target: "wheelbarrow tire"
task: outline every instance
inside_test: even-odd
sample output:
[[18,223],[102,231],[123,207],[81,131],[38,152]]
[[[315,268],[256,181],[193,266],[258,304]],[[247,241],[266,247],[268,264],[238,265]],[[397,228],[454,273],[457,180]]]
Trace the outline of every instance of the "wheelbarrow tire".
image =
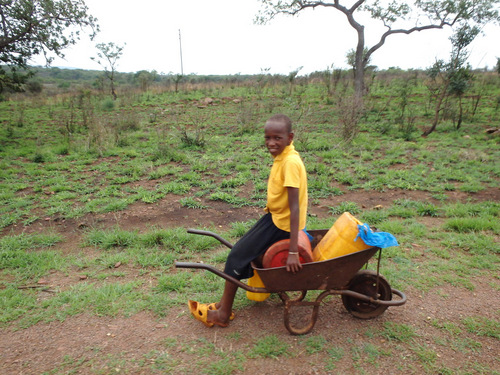
[[[371,270],[361,270],[353,277],[349,283],[348,288],[350,290],[379,300],[388,301],[392,299],[392,293],[390,285],[386,279],[381,275]],[[347,295],[342,295],[342,301],[346,309],[355,317],[363,319],[369,319],[377,317],[383,313],[389,307],[386,305],[382,305],[369,302]],[[377,278],[378,280],[378,292],[377,289]]]

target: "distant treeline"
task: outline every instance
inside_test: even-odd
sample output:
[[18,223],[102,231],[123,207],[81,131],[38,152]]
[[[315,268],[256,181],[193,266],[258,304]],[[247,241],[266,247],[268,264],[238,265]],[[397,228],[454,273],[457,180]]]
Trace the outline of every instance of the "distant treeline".
[[[36,77],[46,83],[60,83],[61,81],[78,83],[87,82],[92,82],[99,79],[103,76],[103,71],[78,69],[51,67],[36,67]],[[120,84],[133,84],[139,82],[141,77],[145,76],[152,82],[160,83],[163,82],[168,83],[176,80],[179,75],[171,73],[167,74],[154,71],[142,70],[137,72],[116,72],[116,81]],[[191,74],[183,77],[183,79],[188,81],[205,82],[238,81],[243,81],[255,78],[255,75],[199,75]]]
[[[209,75],[200,75],[192,74],[183,76],[172,73],[167,74],[143,70],[136,72],[115,72],[114,82],[120,89],[136,88],[145,92],[155,86],[177,91],[181,84],[184,89],[200,85],[237,86],[260,87],[278,85],[300,85],[312,83],[320,83],[333,87],[342,82],[346,85],[351,85],[353,78],[353,69],[341,69],[332,67],[324,70],[310,73],[306,75],[299,75],[299,70],[294,71],[287,74],[270,74],[267,70],[257,74]],[[91,89],[107,93],[109,83],[104,71],[100,70],[92,70],[52,67],[45,67],[37,66],[30,69],[33,75],[22,87],[23,91],[30,93],[43,93],[50,95],[83,89]],[[369,66],[365,77],[368,85],[376,78],[379,80],[390,81],[395,78],[422,77],[427,75],[425,70],[405,70],[395,67],[384,70],[379,70],[373,66]],[[3,89],[6,96],[13,92],[8,89]],[[484,69],[475,73],[484,73]],[[3,66],[6,71],[10,69]],[[1,99],[7,98],[2,95]]]

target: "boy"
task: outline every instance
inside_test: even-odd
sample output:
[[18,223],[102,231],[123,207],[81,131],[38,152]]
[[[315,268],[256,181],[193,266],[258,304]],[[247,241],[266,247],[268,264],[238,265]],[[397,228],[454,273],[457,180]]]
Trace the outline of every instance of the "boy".
[[[298,153],[293,146],[294,135],[291,121],[287,116],[280,114],[272,117],[265,123],[265,144],[274,159],[268,182],[266,213],[233,247],[227,259],[224,272],[239,280],[250,278],[253,274],[251,262],[263,254],[271,245],[280,240],[290,238],[290,245],[286,268],[290,272],[298,272],[302,267],[299,260],[298,245],[298,237],[299,231],[305,229],[307,205],[307,177],[304,165]],[[226,280],[222,298],[219,303],[201,304],[195,301],[188,301],[190,310],[194,317],[209,327],[215,325],[226,327],[233,318],[232,307],[238,286]]]

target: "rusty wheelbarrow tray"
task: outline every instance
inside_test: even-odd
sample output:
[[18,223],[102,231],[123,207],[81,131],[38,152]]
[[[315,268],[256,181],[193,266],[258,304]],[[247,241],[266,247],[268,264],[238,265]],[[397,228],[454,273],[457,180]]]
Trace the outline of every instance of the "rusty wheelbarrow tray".
[[[320,305],[324,298],[330,295],[341,295],[344,306],[353,316],[364,319],[369,319],[379,316],[390,306],[400,306],[406,302],[406,295],[398,290],[391,288],[389,283],[379,272],[382,249],[375,246],[367,249],[328,260],[303,264],[302,271],[295,273],[287,272],[285,267],[263,269],[252,263],[253,269],[257,270],[265,286],[261,288],[252,287],[230,276],[210,265],[202,263],[175,262],[175,267],[180,268],[205,269],[211,272],[247,291],[257,293],[278,293],[284,304],[284,325],[290,333],[296,335],[308,333],[312,330],[317,320]],[[312,307],[311,319],[305,326],[297,327],[291,323],[291,312],[294,307]],[[229,248],[233,247],[229,242],[213,232],[189,229],[189,233],[199,234],[214,237]],[[377,271],[361,270],[378,251]],[[314,239],[312,243],[314,247],[328,230],[309,230]],[[312,290],[324,291],[313,301],[305,301],[306,292]],[[298,297],[292,298],[286,292],[302,292]],[[396,300],[391,299],[393,294],[399,296]]]

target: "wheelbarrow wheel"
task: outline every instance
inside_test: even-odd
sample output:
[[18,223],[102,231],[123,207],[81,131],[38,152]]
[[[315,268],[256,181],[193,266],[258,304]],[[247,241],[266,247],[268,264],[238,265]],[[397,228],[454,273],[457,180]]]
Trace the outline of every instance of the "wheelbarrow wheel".
[[[381,275],[371,270],[361,270],[351,280],[349,283],[348,288],[350,290],[378,300],[388,301],[392,299],[392,293],[390,285],[386,279]],[[369,319],[374,318],[384,313],[388,306],[364,301],[355,297],[347,295],[342,295],[342,301],[346,309],[355,317],[363,319]]]

